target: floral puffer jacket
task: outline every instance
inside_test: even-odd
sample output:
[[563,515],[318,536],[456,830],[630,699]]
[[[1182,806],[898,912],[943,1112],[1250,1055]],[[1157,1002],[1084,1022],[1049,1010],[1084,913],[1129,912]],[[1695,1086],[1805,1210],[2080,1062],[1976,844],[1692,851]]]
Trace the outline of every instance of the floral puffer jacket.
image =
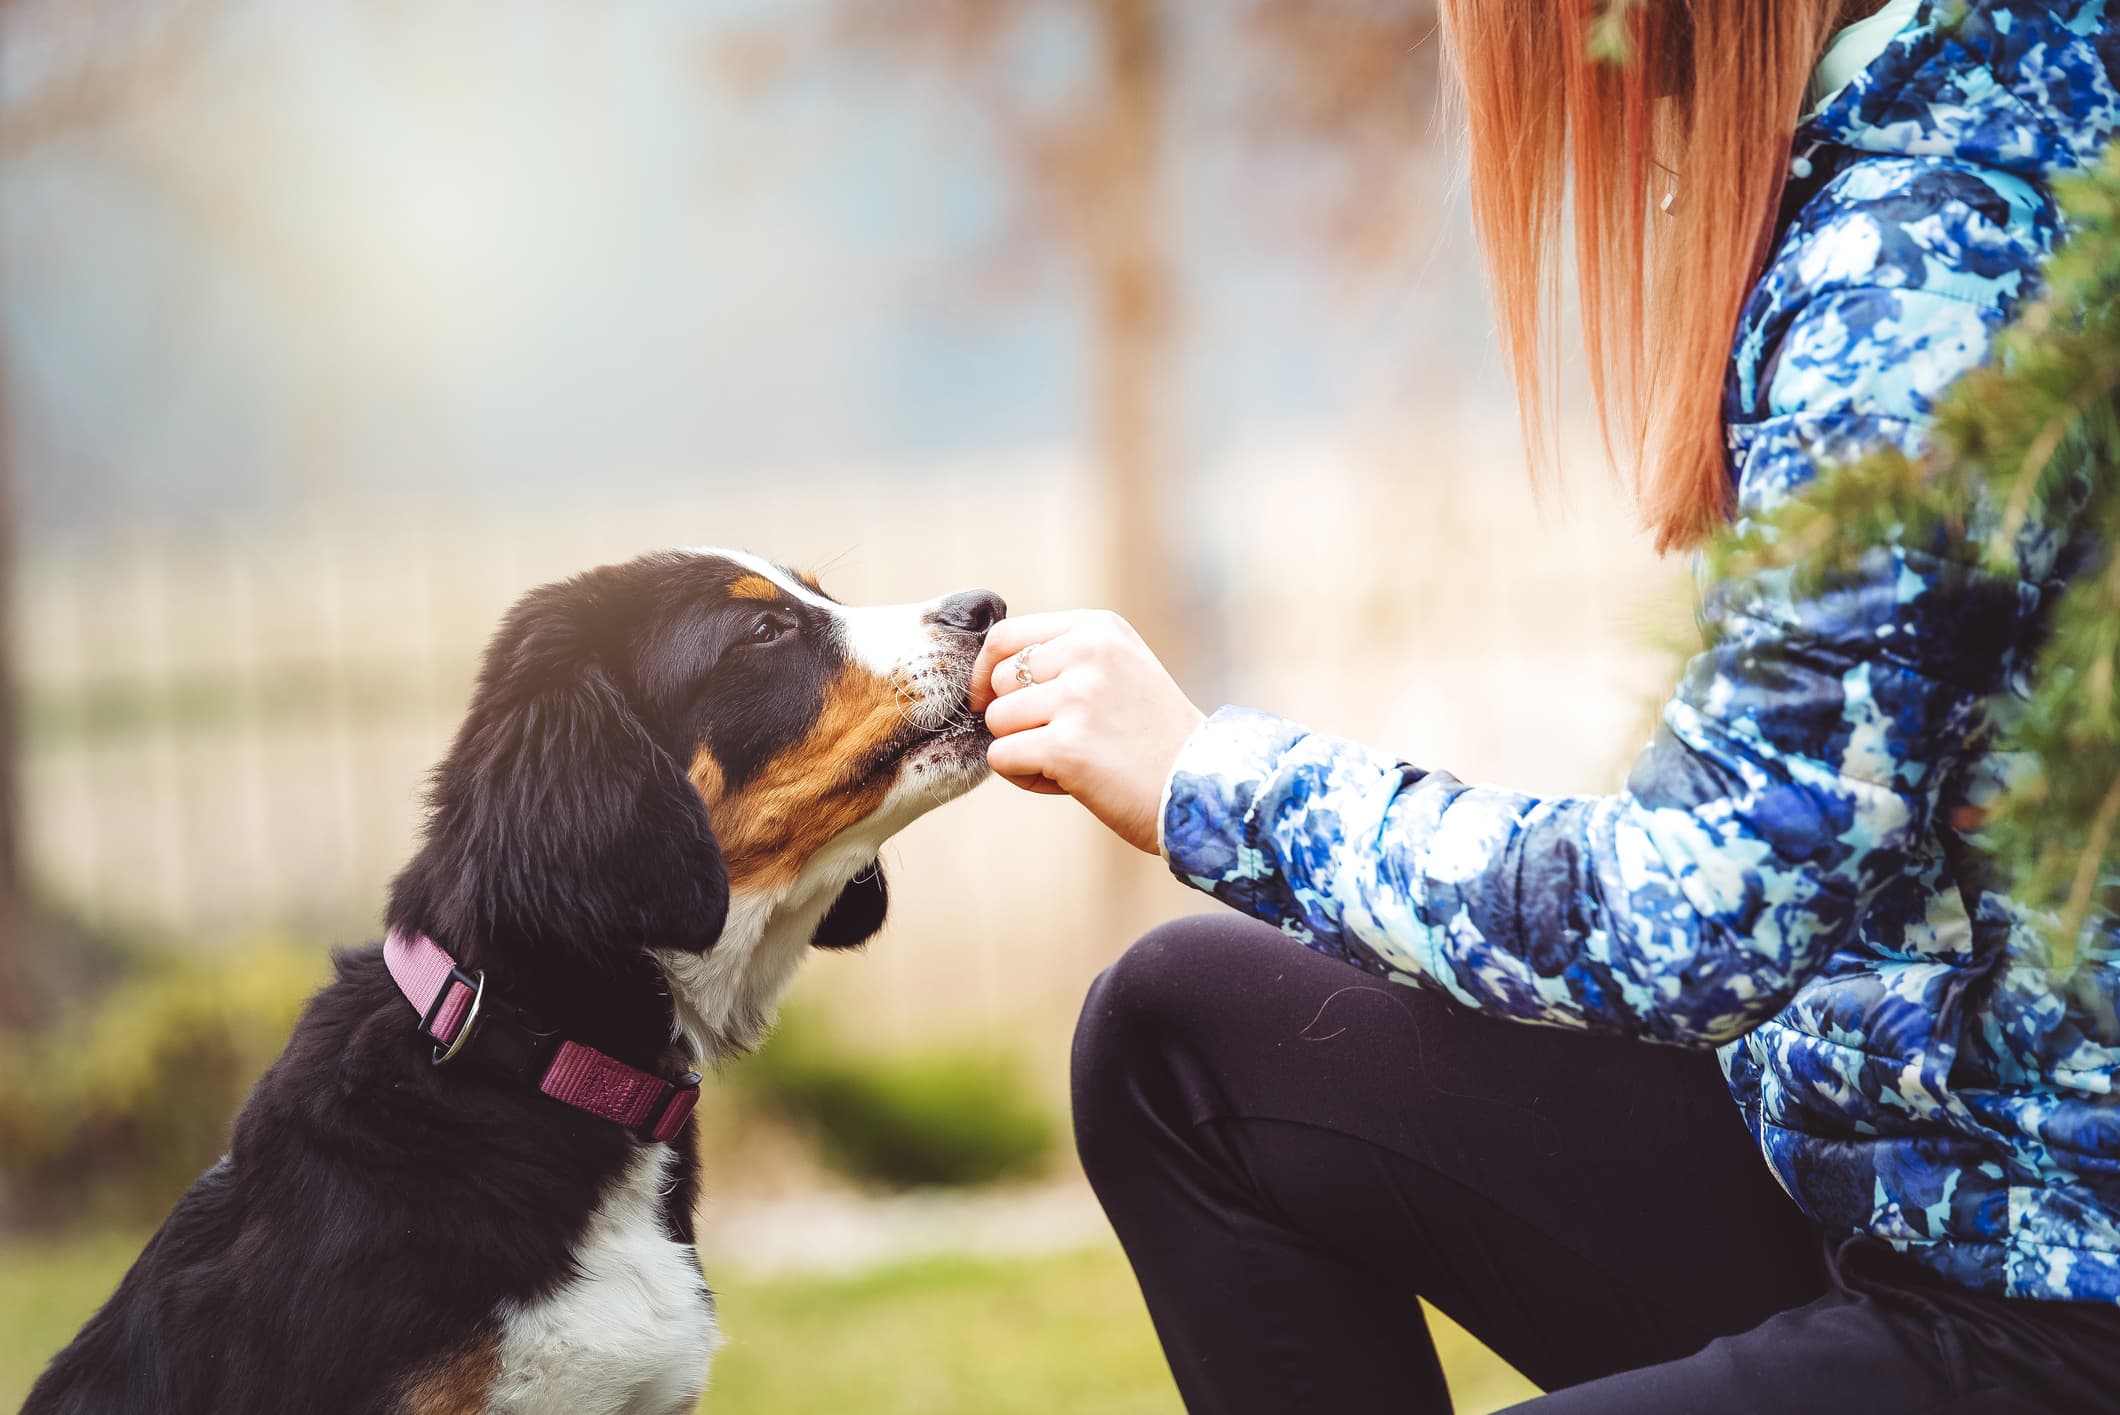
[[[1620,795],[1547,799],[1477,787],[1253,711],[1223,708],[1186,745],[1165,791],[1162,845],[1177,876],[1321,951],[1398,982],[1441,987],[1465,1005],[1504,1017],[1714,1047],[1766,1163],[1803,1210],[1831,1232],[1872,1234],[1969,1287],[2026,1298],[2120,1302],[2120,923],[2099,914],[2067,984],[2052,981],[2044,937],[2010,899],[1983,885],[1979,845],[1956,830],[2007,778],[2010,762],[1980,744],[2020,694],[2041,611],[2076,545],[2059,510],[2025,527],[2015,581],[1981,573],[1971,553],[1905,549],[1853,582],[1810,593],[1775,574],[1712,586],[1702,608],[1709,635]],[[1918,448],[1934,398],[1984,357],[2060,235],[2049,179],[2094,161],[2120,118],[2120,42],[2103,0],[1927,0],[1888,50],[1799,130],[1781,236],[1741,318],[1725,413],[1741,516],[1800,495],[1818,466],[1888,444]]]

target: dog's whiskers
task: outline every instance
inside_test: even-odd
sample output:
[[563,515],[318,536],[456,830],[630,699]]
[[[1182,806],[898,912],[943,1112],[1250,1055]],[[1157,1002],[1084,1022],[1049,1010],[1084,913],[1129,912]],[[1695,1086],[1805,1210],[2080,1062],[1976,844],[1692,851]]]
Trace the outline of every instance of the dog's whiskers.
[[898,713],[906,726],[931,735],[944,735],[973,726],[974,720],[962,691],[962,660],[937,654],[901,665],[892,675]]

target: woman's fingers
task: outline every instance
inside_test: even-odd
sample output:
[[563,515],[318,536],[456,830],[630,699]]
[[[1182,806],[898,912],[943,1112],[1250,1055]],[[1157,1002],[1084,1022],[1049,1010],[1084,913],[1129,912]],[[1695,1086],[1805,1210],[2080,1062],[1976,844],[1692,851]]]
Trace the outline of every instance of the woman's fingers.
[[1069,611],[1027,615],[1000,621],[990,628],[971,672],[971,710],[982,713],[988,704],[1015,687],[1013,667],[1003,667],[1005,660],[1034,645],[1044,646],[1092,617],[1095,611]]
[[1011,777],[1006,776],[1002,778],[1017,788],[1037,794],[1056,795],[1067,795],[1065,789],[1049,778],[1044,776],[1028,777]]
[[986,727],[994,737],[1001,738],[1030,729],[1044,726],[1051,721],[1059,694],[1052,683],[1035,683],[1027,687],[1016,688],[1005,696],[997,697],[989,706],[985,714]]
[[[1004,737],[998,737],[988,746],[988,763],[995,772],[1021,785],[1031,781],[1052,782],[1047,767],[1052,764],[1055,734],[1051,726],[1039,726]],[[1053,793],[1060,793],[1060,787],[1053,786]],[[1042,789],[1030,785],[1027,789]]]
[[[1037,643],[1000,661],[991,675],[987,708],[989,729],[999,735],[1019,728],[998,726],[991,714],[992,710],[1039,689],[1048,688],[1082,661],[1089,647],[1078,633],[1070,631],[1057,638]],[[1026,722],[1021,725],[1037,725],[1037,722]]]

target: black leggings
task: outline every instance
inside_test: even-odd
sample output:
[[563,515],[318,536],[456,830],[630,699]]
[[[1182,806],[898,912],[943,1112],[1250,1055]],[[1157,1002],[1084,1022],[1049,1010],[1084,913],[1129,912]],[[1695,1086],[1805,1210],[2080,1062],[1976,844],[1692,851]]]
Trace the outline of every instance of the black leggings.
[[1780,1191],[1753,1146],[1713,1056],[1480,1018],[1431,990],[1383,984],[1231,914],[1169,924],[1146,937],[1090,989],[1074,1048],[1075,1125],[1083,1163],[1132,1262],[1191,1412],[1447,1412],[1451,1407],[1417,1299],[1430,1299],[1550,1394],[1522,1407],[1554,1415],[1698,1415],[1855,1411],[1871,1414],[2120,1411],[2120,1309],[1986,1298],[1937,1279],[1870,1239],[1830,1242]]

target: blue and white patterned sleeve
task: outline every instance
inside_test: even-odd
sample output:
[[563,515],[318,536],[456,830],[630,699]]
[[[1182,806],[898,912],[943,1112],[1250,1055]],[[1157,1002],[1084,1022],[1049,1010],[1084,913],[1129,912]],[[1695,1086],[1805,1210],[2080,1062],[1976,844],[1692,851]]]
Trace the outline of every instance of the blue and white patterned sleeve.
[[[1252,710],[1223,708],[1186,745],[1166,786],[1162,823],[1164,852],[1177,876],[1319,950],[1396,981],[1437,985],[1466,1005],[1503,1016],[1692,1045],[1721,1045],[1769,1018],[1848,936],[1871,898],[1922,863],[1940,785],[1973,745],[1985,705],[2038,597],[2034,587],[1991,577],[1946,547],[1876,557],[1852,580],[1807,593],[1781,573],[1717,585],[1705,605],[1710,647],[1691,663],[1621,794],[1549,799],[1479,787]],[[1917,225],[1859,191],[1837,193],[1844,206],[1777,261],[1748,309],[1739,366],[1761,369],[1757,387],[1733,390],[1732,427],[1743,514],[1799,493],[1818,464],[1890,443],[1915,449],[1936,393],[1984,356],[2033,266],[2034,252],[1973,250],[1997,226],[1991,215],[1924,192]],[[1878,275],[1904,254],[1917,276]]]

